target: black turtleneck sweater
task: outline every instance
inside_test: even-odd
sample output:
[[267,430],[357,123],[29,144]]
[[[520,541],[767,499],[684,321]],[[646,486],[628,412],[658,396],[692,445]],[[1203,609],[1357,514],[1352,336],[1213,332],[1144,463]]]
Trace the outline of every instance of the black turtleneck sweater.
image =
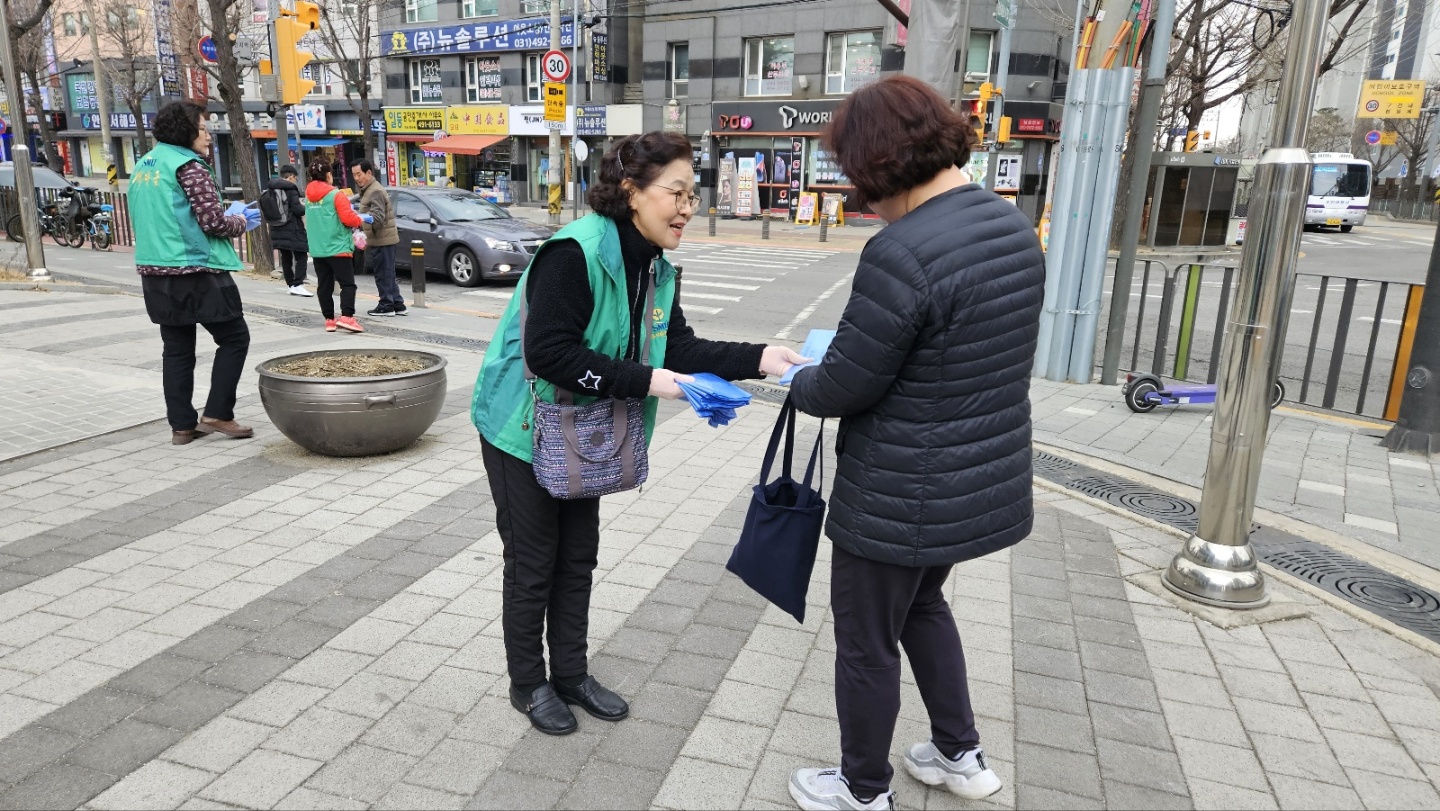
[[[647,396],[653,367],[639,363],[639,333],[645,322],[643,285],[653,260],[663,251],[649,242],[630,220],[616,220],[625,268],[628,300],[634,303],[631,314],[632,333],[624,358],[612,358],[584,347],[583,336],[594,311],[594,297],[589,282],[585,256],[577,243],[567,240],[546,247],[529,269],[527,294],[529,313],[524,346],[528,365],[538,377],[575,393],[602,397],[639,398]],[[706,340],[697,337],[685,320],[679,299],[671,311],[664,368],[683,374],[709,372],[728,380],[762,378],[759,367],[764,345]]]

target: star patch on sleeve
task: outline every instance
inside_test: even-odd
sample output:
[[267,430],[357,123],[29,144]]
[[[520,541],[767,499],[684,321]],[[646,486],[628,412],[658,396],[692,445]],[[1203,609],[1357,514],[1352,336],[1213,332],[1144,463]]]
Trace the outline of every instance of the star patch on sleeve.
[[588,369],[586,375],[579,380],[581,387],[598,391],[599,386],[602,379],[601,376],[596,375]]

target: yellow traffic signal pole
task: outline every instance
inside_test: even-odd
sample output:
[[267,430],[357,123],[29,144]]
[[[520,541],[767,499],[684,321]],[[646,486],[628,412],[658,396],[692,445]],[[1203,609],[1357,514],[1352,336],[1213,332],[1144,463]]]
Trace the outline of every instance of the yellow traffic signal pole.
[[[268,4],[269,12],[269,26],[270,58],[271,72],[275,81],[274,99],[265,99],[275,105],[272,113],[276,135],[276,164],[277,168],[288,163],[288,126],[286,110],[283,99],[286,76],[281,68],[281,62],[277,23],[283,11],[280,0],[270,0]],[[267,175],[269,165],[267,160]]]
[[[318,27],[320,10],[317,4],[297,0],[294,11],[281,8],[279,0],[270,0],[270,19],[271,64],[276,83],[276,99],[277,107],[275,115],[277,166],[289,163],[288,105],[299,104],[315,85],[313,81],[301,78],[301,71],[313,58],[313,54],[299,49],[299,42],[308,32]],[[302,157],[299,130],[296,126],[297,158]]]

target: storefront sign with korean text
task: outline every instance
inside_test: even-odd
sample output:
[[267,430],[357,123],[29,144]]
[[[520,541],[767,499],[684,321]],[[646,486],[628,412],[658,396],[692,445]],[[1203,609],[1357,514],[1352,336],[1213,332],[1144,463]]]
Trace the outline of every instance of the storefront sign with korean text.
[[443,108],[392,108],[384,110],[386,129],[389,133],[431,134],[445,128],[445,112]]
[[[412,54],[419,55],[511,51],[544,50],[550,47],[549,22],[543,18],[526,19],[459,25],[383,31],[380,35],[381,56]],[[574,24],[566,21],[561,27],[561,47],[568,49],[574,45]]]
[[592,80],[598,82],[608,81],[608,35],[604,33],[591,31],[591,58]]
[[[510,134],[526,136],[547,136],[551,131],[545,120],[545,110],[543,105],[525,105],[521,106],[511,105],[510,110]],[[573,107],[567,109],[567,119],[561,132],[565,136],[573,135]]]
[[454,106],[446,108],[445,123],[444,129],[451,135],[509,135],[509,107],[500,105],[481,105],[479,106]]
[[479,101],[499,101],[502,97],[503,81],[499,57],[483,57],[475,60],[473,83]]
[[580,136],[605,136],[607,132],[607,122],[606,107],[601,105],[593,106],[580,106],[576,108],[575,119],[576,134]]
[[93,74],[72,74],[67,76],[70,105],[71,110],[77,112],[95,111],[99,109],[96,85]]

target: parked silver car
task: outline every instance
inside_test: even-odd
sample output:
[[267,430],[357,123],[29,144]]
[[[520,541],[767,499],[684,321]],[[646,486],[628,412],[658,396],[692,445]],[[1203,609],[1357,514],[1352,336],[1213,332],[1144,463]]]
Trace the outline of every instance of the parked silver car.
[[541,244],[554,234],[555,229],[514,217],[501,207],[472,192],[449,188],[390,188],[401,243],[397,248],[397,267],[410,268],[412,241],[418,240],[425,246],[425,272],[444,273],[457,285],[467,287],[476,286],[483,280],[518,279]]

